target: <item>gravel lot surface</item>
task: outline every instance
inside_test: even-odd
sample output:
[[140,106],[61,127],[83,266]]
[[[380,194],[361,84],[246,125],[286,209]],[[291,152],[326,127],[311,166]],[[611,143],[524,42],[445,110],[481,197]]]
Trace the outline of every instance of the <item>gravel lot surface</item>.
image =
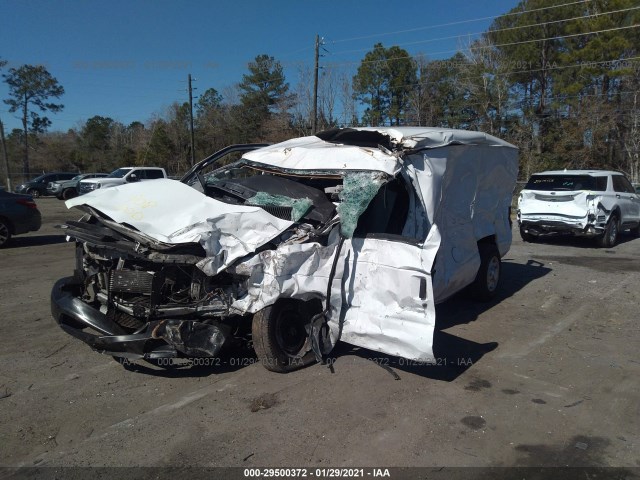
[[0,317],[3,346],[0,350],[0,466],[238,466],[313,467],[386,466],[640,466],[640,328],[638,322],[640,291],[640,241],[623,236],[621,244],[609,250],[595,248],[590,241],[566,240],[540,244],[523,244],[514,229],[514,243],[503,263],[503,282],[498,300],[479,305],[459,295],[438,307],[438,330],[435,341],[438,366],[422,366],[342,344],[335,351],[334,370],[317,365],[285,375],[269,372],[248,355],[219,360],[219,365],[167,371],[143,363],[125,366],[65,334],[50,317],[49,296],[53,282],[73,271],[73,247],[53,225],[80,216],[53,197],[37,200],[44,219],[41,231],[16,237],[8,248],[0,250]]

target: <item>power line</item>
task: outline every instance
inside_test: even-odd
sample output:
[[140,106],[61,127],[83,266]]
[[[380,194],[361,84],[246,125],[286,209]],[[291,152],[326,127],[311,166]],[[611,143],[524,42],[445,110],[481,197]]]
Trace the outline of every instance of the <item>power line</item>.
[[[640,6],[617,10],[597,13],[570,18],[538,23],[534,24],[485,31],[470,33],[462,35],[455,35],[430,39],[395,44],[394,46],[404,46],[413,45],[436,42],[436,41],[449,40],[459,38],[462,36],[468,37],[486,34],[489,34],[508,31],[542,26],[565,22],[594,18],[600,16],[636,10],[640,9]],[[334,55],[337,55],[347,53],[356,53],[370,50],[368,49],[357,49],[334,52],[330,52]]]
[[407,33],[443,27],[453,26],[463,24],[489,20],[494,18],[518,15],[568,6],[579,4],[584,4],[593,0],[580,0],[574,2],[535,9],[516,12],[512,12],[498,15],[460,21],[452,22],[409,29],[363,36],[336,40],[328,42],[332,44],[341,43],[349,41],[367,39],[403,33]]
[[[583,36],[593,35],[596,34],[639,27],[640,24],[634,24],[634,25],[622,27],[618,27],[596,31],[585,32],[581,33],[544,38],[540,38],[515,42],[474,47],[472,50],[483,50],[529,43],[538,42]],[[334,64],[333,65],[338,66],[359,65],[367,63],[383,63],[397,60],[413,58],[417,56],[424,57],[426,54],[420,54],[418,55],[406,55],[380,60],[371,60],[367,61],[363,59],[359,62],[346,62]],[[460,51],[460,49],[451,50],[432,53],[430,55],[435,55],[449,53],[456,53]]]

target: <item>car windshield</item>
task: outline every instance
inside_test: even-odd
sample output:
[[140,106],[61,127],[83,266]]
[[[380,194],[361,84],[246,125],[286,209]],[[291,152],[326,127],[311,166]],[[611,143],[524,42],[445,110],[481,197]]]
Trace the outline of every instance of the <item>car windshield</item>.
[[529,180],[525,188],[529,190],[558,191],[598,190],[596,187],[596,179],[588,175],[533,175]]
[[110,173],[107,177],[108,178],[120,178],[124,177],[127,173],[131,171],[131,168],[120,168]]
[[71,180],[73,181],[78,180],[80,180],[85,176],[81,174],[82,175],[77,175],[72,178]]

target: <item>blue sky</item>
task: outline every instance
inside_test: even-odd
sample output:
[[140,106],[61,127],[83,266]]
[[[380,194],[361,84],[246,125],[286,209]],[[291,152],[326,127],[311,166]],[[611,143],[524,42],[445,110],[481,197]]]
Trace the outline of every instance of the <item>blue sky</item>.
[[[377,0],[307,1],[298,0],[174,1],[160,0],[64,1],[2,0],[0,4],[0,58],[10,61],[8,67],[17,67],[23,64],[44,64],[65,88],[64,111],[50,116],[53,131],[76,127],[94,115],[108,116],[125,124],[137,121],[145,122],[174,102],[187,100],[186,83],[189,72],[195,79],[196,95],[212,87],[223,93],[247,72],[247,64],[259,54],[270,54],[283,64],[287,80],[292,86],[296,83],[300,66],[312,67],[315,33],[325,39],[322,63],[333,63],[355,71],[359,62],[377,41],[386,46],[399,45],[413,54],[422,53],[433,59],[448,58],[460,47],[488,28],[492,18],[506,12],[517,5],[517,0],[409,0],[398,2]],[[20,120],[1,103],[0,115],[7,131],[20,127]],[[7,99],[7,86],[3,81],[0,85],[0,99]]]

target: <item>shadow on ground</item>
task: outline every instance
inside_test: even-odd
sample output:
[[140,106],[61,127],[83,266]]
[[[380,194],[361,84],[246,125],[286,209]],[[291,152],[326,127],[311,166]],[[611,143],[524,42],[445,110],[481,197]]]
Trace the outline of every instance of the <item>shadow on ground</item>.
[[[581,237],[570,235],[553,235],[541,237],[533,242],[528,242],[524,245],[546,244],[547,245],[567,246],[579,248],[602,250],[606,249],[598,247],[596,239],[593,238]],[[627,243],[638,239],[626,230],[618,235],[618,245]]]
[[476,320],[479,315],[520,291],[531,282],[549,274],[552,270],[543,263],[535,260],[528,260],[526,264],[513,263],[506,260],[502,262],[501,277],[499,291],[495,298],[487,302],[479,302],[471,300],[466,291],[460,292],[445,302],[436,306],[437,329],[442,330],[461,324],[466,324]]
[[7,247],[8,248],[19,248],[28,247],[43,246],[64,243],[66,242],[66,235],[33,235],[31,236],[21,236],[13,237]]

